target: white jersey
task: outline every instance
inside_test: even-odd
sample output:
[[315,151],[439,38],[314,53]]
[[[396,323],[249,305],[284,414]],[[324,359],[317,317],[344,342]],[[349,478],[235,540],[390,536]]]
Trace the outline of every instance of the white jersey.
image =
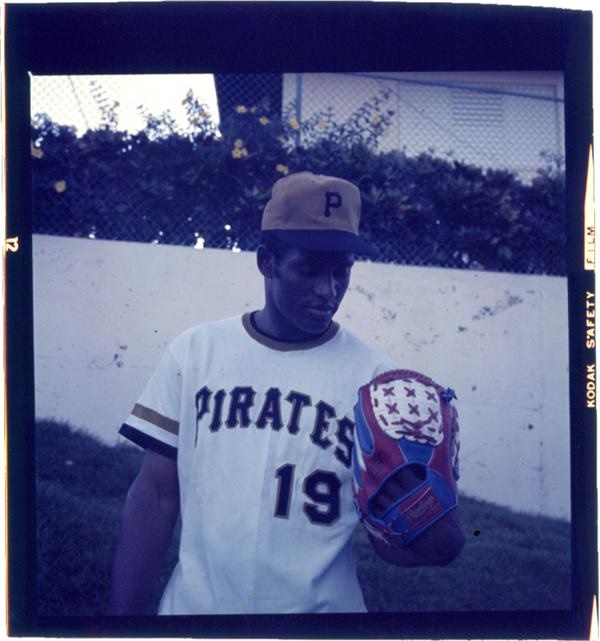
[[366,611],[356,573],[356,560],[349,540],[357,523],[350,483],[354,419],[353,412],[357,389],[379,373],[394,368],[396,364],[334,323],[323,337],[308,343],[281,343],[256,332],[249,314],[191,328],[172,342],[120,432],[134,442],[177,459],[182,519],[182,529],[178,563],[161,599],[159,614],[279,613],[302,612],[358,612]]

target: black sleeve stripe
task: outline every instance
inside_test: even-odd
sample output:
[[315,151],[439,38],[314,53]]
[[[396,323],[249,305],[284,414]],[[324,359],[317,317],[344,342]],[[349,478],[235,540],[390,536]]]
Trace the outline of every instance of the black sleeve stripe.
[[126,424],[123,424],[119,431],[120,434],[141,447],[150,450],[174,460],[177,460],[177,448],[167,444],[146,434],[138,429]]

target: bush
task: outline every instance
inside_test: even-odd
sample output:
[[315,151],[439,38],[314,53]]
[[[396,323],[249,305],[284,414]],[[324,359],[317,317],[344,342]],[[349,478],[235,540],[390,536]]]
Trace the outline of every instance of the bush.
[[193,245],[200,239],[204,246],[253,249],[257,246],[260,217],[275,180],[291,172],[305,170],[341,176],[357,183],[364,197],[362,231],[381,248],[381,261],[463,268],[550,274],[566,274],[566,229],[564,172],[559,162],[548,158],[531,184],[525,184],[510,172],[489,170],[425,154],[410,158],[400,150],[383,153],[377,148],[394,112],[387,107],[388,95],[385,91],[366,102],[346,122],[336,123],[329,109],[301,123],[295,120],[293,103],[279,115],[266,102],[250,106],[238,105],[221,122],[219,131],[212,123],[206,107],[189,92],[184,99],[188,122],[185,131],[177,130],[168,111],[157,117],[146,113],[146,127],[134,135],[118,130],[114,106],[103,105],[105,116],[102,126],[78,138],[71,128],[54,124],[45,114],[35,116],[32,127],[34,232],[99,238]]

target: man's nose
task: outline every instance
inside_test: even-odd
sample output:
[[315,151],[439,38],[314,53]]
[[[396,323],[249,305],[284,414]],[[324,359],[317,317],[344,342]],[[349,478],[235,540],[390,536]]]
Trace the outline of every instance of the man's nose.
[[317,276],[315,284],[315,291],[320,296],[327,299],[335,298],[337,295],[337,284],[332,272],[328,271],[323,271]]

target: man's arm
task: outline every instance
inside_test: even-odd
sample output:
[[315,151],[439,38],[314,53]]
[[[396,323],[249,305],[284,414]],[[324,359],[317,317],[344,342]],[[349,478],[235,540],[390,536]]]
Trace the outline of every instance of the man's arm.
[[108,615],[152,614],[150,601],[166,557],[179,511],[179,489],[176,462],[147,449],[140,470],[128,492],[123,513],[120,535],[117,544],[113,568]]
[[[384,560],[393,564],[407,567],[422,566],[445,566],[455,559],[460,553],[464,546],[465,538],[453,512],[449,512],[417,537],[409,544],[402,548],[394,547],[369,535],[372,545],[379,556]],[[404,468],[392,478],[388,480],[384,486],[384,491],[378,495],[374,507],[375,511],[380,514],[398,497],[404,495],[421,482],[417,475],[412,472],[410,468]]]

